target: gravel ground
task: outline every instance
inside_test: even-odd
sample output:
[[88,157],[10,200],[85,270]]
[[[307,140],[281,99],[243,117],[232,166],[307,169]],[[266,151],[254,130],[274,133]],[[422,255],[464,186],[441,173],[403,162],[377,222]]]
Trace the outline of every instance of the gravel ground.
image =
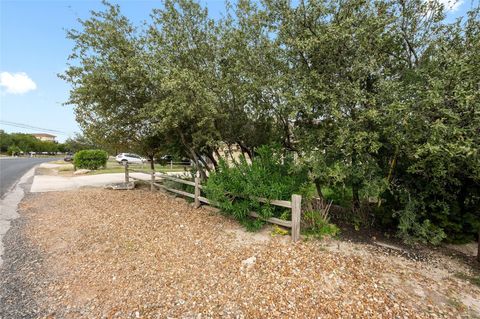
[[332,241],[303,241],[293,245],[287,237],[271,237],[267,230],[254,234],[244,232],[236,222],[208,209],[195,209],[181,199],[176,199],[159,192],[85,189],[78,191],[28,195],[20,205],[21,215],[6,238],[7,255],[0,276],[0,318],[23,318],[36,317],[69,318],[323,318],[466,318],[478,315],[480,288],[453,276],[458,271],[469,272],[467,268],[450,259],[432,266],[427,262],[415,262],[366,245]]
[[27,222],[25,218],[18,218],[12,222],[12,229],[5,235],[4,242],[6,248],[4,256],[4,263],[0,270],[0,318],[36,318],[41,314],[41,310],[38,306],[34,296],[39,295],[46,286],[42,287],[43,278],[42,261],[41,255],[25,236],[23,231]]

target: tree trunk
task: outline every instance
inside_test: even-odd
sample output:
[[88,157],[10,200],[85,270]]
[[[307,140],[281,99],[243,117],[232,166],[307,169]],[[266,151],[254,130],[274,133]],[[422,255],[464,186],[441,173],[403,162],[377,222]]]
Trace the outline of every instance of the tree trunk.
[[[352,199],[353,203],[353,208],[359,208],[360,206],[359,190],[360,186],[358,182],[357,181],[357,177],[353,175],[353,179],[351,185],[353,198]],[[357,153],[355,149],[353,149],[352,154],[352,169],[354,169],[356,165],[357,159]]]
[[247,153],[247,154],[249,157],[250,161],[253,161],[253,152],[240,142],[237,142],[240,147],[240,148],[242,152],[243,153]]
[[477,261],[480,262],[480,230],[479,228],[478,237],[478,242],[477,257]]
[[213,153],[209,153],[205,156],[207,156],[209,160],[213,163],[214,167],[214,168],[216,171],[218,167],[218,163],[215,159],[213,155]]
[[220,160],[222,157],[218,150],[218,149],[215,148],[214,151],[215,155],[217,155],[217,158]]
[[154,157],[152,154],[150,157],[149,155],[150,163],[150,167],[153,172],[155,170],[154,161]]
[[185,140],[185,138],[182,131],[180,130],[179,129],[179,134],[182,143],[186,149],[191,155],[195,163],[195,165],[200,175],[200,177],[202,180],[206,180],[207,178],[207,176],[205,172],[201,166],[199,162],[199,160],[196,153],[193,149],[189,147]]
[[231,158],[232,162],[232,164],[235,164],[236,162],[235,157],[234,159],[232,148],[231,150],[231,146],[232,145],[228,144],[228,152]]
[[197,156],[200,162],[202,162],[204,166],[210,174],[211,170],[205,160],[198,154],[197,155]]
[[319,198],[324,199],[322,192],[321,187],[322,186],[319,178],[315,178],[314,181],[314,182],[318,195]]

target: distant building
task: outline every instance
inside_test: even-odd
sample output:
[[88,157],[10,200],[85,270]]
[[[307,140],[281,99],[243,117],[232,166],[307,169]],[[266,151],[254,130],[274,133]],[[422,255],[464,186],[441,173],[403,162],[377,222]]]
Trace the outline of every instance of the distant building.
[[46,141],[55,142],[55,140],[56,136],[54,135],[43,133],[36,133],[31,135],[38,139],[42,141]]

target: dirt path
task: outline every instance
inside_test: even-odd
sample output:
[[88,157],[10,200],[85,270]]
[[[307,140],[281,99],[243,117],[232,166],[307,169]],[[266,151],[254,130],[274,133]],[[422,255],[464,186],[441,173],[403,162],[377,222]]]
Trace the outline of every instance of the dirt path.
[[[246,233],[234,221],[205,209],[194,209],[184,201],[148,191],[111,191],[96,189],[85,189],[80,191],[31,195],[21,204],[21,218],[6,245],[14,244],[20,234],[27,243],[15,256],[6,256],[7,267],[0,273],[5,289],[0,290],[0,302],[12,304],[17,295],[8,291],[8,284],[22,277],[25,290],[31,292],[28,298],[35,309],[25,312],[25,317],[48,316],[59,318],[167,318],[208,318],[212,317],[241,318],[351,318],[464,318],[476,315],[480,293],[479,288],[454,276],[455,271],[469,271],[452,260],[435,267],[424,262],[415,262],[377,252],[363,245],[340,242],[303,241],[295,245],[291,244],[288,237],[271,237],[267,230],[259,234]],[[1,308],[0,317],[10,318],[14,310]]]

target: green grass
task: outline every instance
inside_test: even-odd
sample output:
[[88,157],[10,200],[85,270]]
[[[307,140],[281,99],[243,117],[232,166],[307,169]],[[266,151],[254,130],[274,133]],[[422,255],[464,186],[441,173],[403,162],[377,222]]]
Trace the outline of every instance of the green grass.
[[73,171],[73,164],[66,164],[68,165],[64,165],[60,167],[58,167],[58,171],[60,172]]
[[[115,173],[124,173],[125,169],[123,165],[118,164],[115,160],[108,160],[106,168],[102,168],[97,170],[94,170],[88,173],[90,175],[104,174]],[[173,165],[171,169],[170,166],[171,165],[163,166],[159,164],[155,164],[155,172],[167,172],[171,171],[178,172],[183,172],[185,167],[186,166]],[[137,170],[150,171],[150,164],[146,163],[143,165],[129,165],[130,168]]]
[[71,162],[67,162],[63,160],[58,160],[56,161],[52,161],[48,163],[51,164],[61,164],[59,165],[64,164],[71,164]]
[[466,274],[462,272],[458,272],[454,274],[456,277],[467,281],[476,286],[480,287],[480,276],[471,276]]
[[[125,169],[123,165],[118,164],[115,160],[108,160],[107,163],[106,168],[101,168],[97,170],[93,170],[87,174],[90,175],[107,174],[116,173],[124,173]],[[189,170],[189,166],[173,165],[171,169],[169,165],[163,166],[159,164],[155,164],[155,172],[181,172],[185,171],[185,167]],[[54,161],[48,163],[52,164],[59,164],[64,166],[57,167],[59,172],[64,172],[73,171],[73,164],[70,162],[66,162],[62,160]],[[142,165],[132,164],[128,166],[131,168],[137,170],[141,170],[149,172],[151,168],[150,169],[150,164],[146,163]]]

